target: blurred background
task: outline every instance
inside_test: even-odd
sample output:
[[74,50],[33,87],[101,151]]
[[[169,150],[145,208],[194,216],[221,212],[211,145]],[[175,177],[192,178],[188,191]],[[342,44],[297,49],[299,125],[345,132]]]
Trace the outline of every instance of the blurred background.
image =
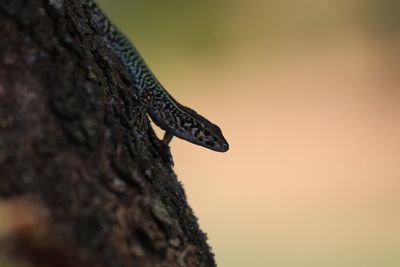
[[296,267],[300,266],[353,267],[399,267],[400,261],[400,2],[387,0],[224,0],[182,1],[175,0],[126,1],[98,0],[100,5],[120,29],[129,36],[159,79],[172,95],[182,103],[196,110],[220,126],[229,142],[231,150],[223,154],[210,151],[175,138],[171,144],[176,173],[184,184],[188,199],[198,218],[202,229],[207,233],[219,266],[239,267],[246,266]]

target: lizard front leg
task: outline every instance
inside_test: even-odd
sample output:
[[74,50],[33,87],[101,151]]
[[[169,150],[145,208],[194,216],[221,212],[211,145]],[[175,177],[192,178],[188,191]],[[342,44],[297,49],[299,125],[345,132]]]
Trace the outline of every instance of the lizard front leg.
[[174,135],[170,132],[169,131],[165,131],[165,133],[163,139],[164,140],[162,140],[165,145],[169,145],[169,144],[172,139]]

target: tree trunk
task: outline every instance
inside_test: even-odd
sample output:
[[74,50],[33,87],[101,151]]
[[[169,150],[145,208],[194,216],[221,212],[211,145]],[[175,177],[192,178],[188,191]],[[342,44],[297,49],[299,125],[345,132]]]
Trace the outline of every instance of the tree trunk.
[[[124,68],[104,43],[81,0],[0,0],[0,195],[3,199],[1,206],[9,212],[2,213],[3,219],[11,220],[9,232],[0,234],[1,252],[24,260],[36,266],[215,266],[213,256],[206,242],[206,236],[199,228],[197,221],[188,205],[183,189],[172,170],[169,150],[156,138]],[[26,216],[29,223],[22,222]]]

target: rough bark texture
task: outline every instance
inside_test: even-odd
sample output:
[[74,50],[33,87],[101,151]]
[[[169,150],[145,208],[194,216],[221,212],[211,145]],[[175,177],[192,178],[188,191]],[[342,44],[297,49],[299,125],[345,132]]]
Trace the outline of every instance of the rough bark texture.
[[[50,236],[71,255],[91,266],[215,266],[213,256],[189,206],[182,188],[171,168],[169,150],[159,142],[143,113],[124,68],[102,42],[96,28],[80,0],[0,0],[0,195],[3,199],[28,198],[40,205],[50,222],[44,230],[43,240]],[[19,250],[28,249],[20,246]]]

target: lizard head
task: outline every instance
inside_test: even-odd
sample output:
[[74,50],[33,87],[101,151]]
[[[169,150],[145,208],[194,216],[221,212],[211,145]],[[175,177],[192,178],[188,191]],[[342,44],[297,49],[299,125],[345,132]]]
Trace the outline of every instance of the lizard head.
[[212,123],[199,114],[194,111],[190,109],[185,107],[185,111],[189,114],[184,121],[183,125],[184,133],[180,136],[188,141],[215,151],[220,152],[225,152],[229,150],[229,145],[224,137],[220,128],[216,125]]
[[[229,145],[224,137],[220,128],[193,110],[174,101],[174,103],[167,104],[167,106],[162,109],[154,109],[150,111],[150,115],[154,122],[163,129],[173,135],[190,142],[204,147],[219,152],[225,152],[229,150]],[[171,100],[173,98],[168,95]]]
[[220,152],[225,152],[229,150],[229,145],[222,133],[222,132],[218,126],[213,124],[210,124],[199,131],[199,135],[198,140],[199,140],[199,144],[207,148]]

